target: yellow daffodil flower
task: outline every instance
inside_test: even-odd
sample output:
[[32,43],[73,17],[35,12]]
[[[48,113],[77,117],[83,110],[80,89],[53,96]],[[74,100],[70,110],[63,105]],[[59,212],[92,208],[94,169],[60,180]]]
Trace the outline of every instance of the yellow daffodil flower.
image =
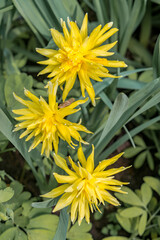
[[109,159],[101,161],[98,166],[94,170],[94,147],[92,144],[92,152],[86,161],[81,145],[79,146],[78,153],[78,162],[76,165],[73,161],[70,156],[68,159],[71,166],[72,170],[68,167],[65,159],[56,154],[54,156],[55,163],[67,173],[67,175],[60,175],[56,173],[53,173],[58,183],[63,184],[46,194],[42,195],[44,197],[51,198],[55,198],[62,195],[54,209],[53,212],[55,212],[70,205],[71,221],[74,223],[78,215],[78,221],[79,225],[80,225],[84,217],[89,224],[90,220],[90,209],[92,213],[96,208],[100,213],[99,206],[102,203],[104,206],[105,201],[117,207],[119,204],[118,200],[109,193],[109,191],[113,191],[117,192],[124,193],[121,189],[122,184],[129,184],[113,179],[114,175],[128,168],[122,167],[118,168],[114,168],[107,170],[105,170],[108,166],[114,163],[121,157],[123,153],[121,153]]
[[37,52],[48,58],[47,60],[41,61],[37,63],[47,65],[47,67],[38,74],[46,74],[50,73],[48,76],[52,82],[58,81],[61,86],[65,83],[65,87],[63,93],[62,99],[64,102],[69,92],[72,88],[74,84],[77,77],[79,78],[82,95],[85,98],[85,88],[88,93],[93,105],[95,105],[95,93],[90,79],[97,81],[102,81],[102,77],[115,77],[114,75],[110,74],[108,69],[105,67],[126,67],[127,65],[122,61],[115,61],[106,59],[105,57],[113,55],[115,53],[109,51],[118,41],[108,44],[102,45],[105,41],[119,30],[116,28],[111,28],[113,24],[112,22],[108,23],[103,27],[100,25],[95,28],[88,37],[88,16],[86,13],[80,30],[76,23],[68,20],[68,24],[70,31],[68,31],[65,21],[61,20],[61,23],[63,31],[63,35],[55,29],[51,29],[52,37],[55,43],[58,47],[58,50],[48,49],[43,49],[37,48]]
[[14,94],[15,99],[26,107],[22,109],[13,110],[13,113],[17,114],[22,116],[14,118],[22,123],[16,124],[14,131],[17,131],[21,129],[26,129],[20,136],[21,139],[27,135],[26,141],[30,140],[33,137],[35,137],[33,142],[29,149],[29,151],[35,148],[38,144],[42,142],[41,155],[45,151],[46,156],[48,157],[54,146],[54,150],[57,154],[58,150],[59,138],[64,139],[62,140],[67,141],[70,146],[74,148],[74,144],[71,138],[73,138],[83,143],[86,143],[81,137],[78,131],[82,131],[88,133],[92,133],[86,129],[83,125],[77,123],[73,123],[63,118],[74,113],[75,113],[81,109],[73,109],[77,106],[86,102],[88,99],[76,101],[72,103],[68,106],[63,108],[58,108],[58,104],[56,101],[56,94],[58,86],[57,82],[54,83],[54,85],[49,81],[49,103],[46,102],[42,97],[38,98],[29,91],[25,89],[24,94],[32,101],[26,101]]

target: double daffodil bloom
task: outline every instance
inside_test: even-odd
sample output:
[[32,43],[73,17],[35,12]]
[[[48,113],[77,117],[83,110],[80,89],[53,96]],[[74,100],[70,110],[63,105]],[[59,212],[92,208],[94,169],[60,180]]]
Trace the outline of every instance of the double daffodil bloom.
[[101,161],[98,166],[94,170],[94,147],[92,144],[92,152],[86,161],[81,145],[79,146],[78,153],[78,162],[76,165],[72,160],[70,156],[68,159],[71,166],[72,170],[68,167],[65,159],[56,154],[54,156],[55,163],[67,173],[67,175],[60,175],[56,173],[53,173],[58,183],[63,184],[48,193],[43,195],[43,197],[51,198],[55,198],[61,196],[58,202],[53,211],[55,212],[69,205],[70,205],[71,221],[74,223],[78,215],[78,221],[79,225],[80,225],[84,217],[89,224],[90,221],[90,209],[92,213],[96,208],[100,213],[99,206],[102,203],[104,206],[105,201],[117,207],[119,204],[118,200],[109,193],[109,191],[113,191],[117,192],[124,193],[121,189],[122,184],[129,184],[113,179],[114,175],[128,168],[123,167],[105,170],[108,166],[114,163],[121,157],[123,153],[121,153],[109,159]]
[[74,84],[77,77],[79,78],[82,96],[85,97],[85,88],[88,93],[93,105],[95,105],[95,93],[90,79],[101,82],[103,80],[100,78],[112,77],[116,77],[109,73],[107,67],[111,67],[115,68],[120,67],[126,67],[127,65],[122,61],[118,61],[108,60],[106,57],[113,55],[115,53],[109,51],[117,42],[102,45],[105,41],[119,30],[116,28],[111,28],[113,24],[112,22],[108,23],[103,27],[100,25],[95,28],[88,37],[88,16],[86,13],[80,30],[76,23],[68,20],[68,26],[70,31],[67,29],[66,24],[62,19],[61,23],[63,31],[63,35],[55,29],[51,29],[52,37],[55,43],[58,47],[58,50],[48,49],[43,49],[37,48],[37,52],[48,58],[47,60],[41,61],[37,63],[47,65],[47,67],[38,74],[46,74],[50,73],[48,76],[52,82],[58,81],[61,86],[65,83],[65,87],[63,91],[63,100],[64,102],[69,92],[73,87]]
[[13,110],[13,113],[17,114],[22,116],[14,118],[20,122],[15,127],[14,131],[17,131],[21,129],[26,129],[20,136],[21,139],[27,135],[26,141],[27,141],[34,137],[34,140],[32,144],[29,149],[29,151],[35,148],[38,144],[42,142],[41,155],[45,151],[46,156],[48,157],[54,146],[54,150],[57,154],[58,150],[59,138],[60,138],[67,142],[70,146],[74,148],[74,144],[71,138],[73,138],[81,142],[87,144],[80,136],[79,131],[82,131],[88,133],[92,133],[86,129],[83,125],[77,123],[73,123],[65,119],[65,117],[74,113],[80,110],[81,108],[75,109],[75,107],[86,102],[88,99],[76,101],[66,107],[62,108],[58,108],[58,104],[56,101],[56,95],[58,84],[56,81],[54,85],[49,81],[49,103],[46,102],[42,97],[38,98],[29,91],[25,89],[24,93],[31,101],[26,101],[14,94],[15,99],[21,103],[26,107],[22,109]]

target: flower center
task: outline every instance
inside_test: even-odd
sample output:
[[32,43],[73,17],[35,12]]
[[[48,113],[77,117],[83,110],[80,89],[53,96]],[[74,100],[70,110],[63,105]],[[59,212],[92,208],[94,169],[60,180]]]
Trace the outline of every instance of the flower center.
[[61,63],[61,67],[60,67],[64,72],[68,71],[68,70],[73,68],[77,71],[79,71],[81,67],[82,61],[83,63],[83,59],[84,53],[83,53],[78,49],[80,48],[71,48],[67,47],[64,51],[59,50],[60,53],[61,51],[61,57],[57,60]]

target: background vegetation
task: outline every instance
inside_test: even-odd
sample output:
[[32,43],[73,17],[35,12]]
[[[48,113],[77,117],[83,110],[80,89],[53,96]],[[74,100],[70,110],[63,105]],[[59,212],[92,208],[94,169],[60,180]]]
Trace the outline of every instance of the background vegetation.
[[[27,240],[54,240],[75,240],[86,239],[107,240],[160,239],[160,131],[160,44],[159,32],[160,28],[160,0],[154,0],[66,0],[0,0],[0,154],[0,240]],[[41,56],[35,52],[35,47],[55,48],[49,29],[54,27],[61,32],[60,18],[66,20],[68,16],[80,26],[86,11],[89,15],[89,33],[96,25],[114,21],[114,27],[118,27],[119,31],[109,41],[114,41],[118,39],[118,43],[114,48],[115,54],[112,59],[124,60],[128,65],[128,69],[115,72],[122,76],[118,79],[108,78],[103,80],[103,83],[94,83],[94,89],[98,98],[96,107],[93,107],[89,101],[81,107],[81,111],[68,118],[72,121],[78,122],[80,117],[84,125],[95,134],[83,137],[91,144],[95,144],[95,160],[96,164],[103,159],[125,150],[124,158],[117,164],[126,166],[130,165],[134,166],[124,173],[118,175],[118,179],[131,182],[129,186],[124,188],[129,195],[115,194],[121,202],[121,207],[116,208],[108,204],[101,208],[102,214],[95,212],[89,225],[84,221],[80,227],[77,223],[72,226],[68,219],[66,208],[56,215],[50,213],[57,199],[44,201],[38,196],[52,189],[57,185],[51,172],[60,170],[54,164],[52,156],[48,159],[44,156],[40,156],[38,148],[28,154],[28,144],[23,140],[19,140],[19,133],[12,133],[15,121],[11,110],[20,107],[13,97],[13,91],[24,98],[23,91],[25,87],[37,95],[46,98],[47,94],[44,87],[47,80],[44,76],[36,77],[41,68],[36,62],[42,60]],[[70,155],[76,160],[75,152],[61,140],[59,152],[64,156]],[[80,98],[79,86],[77,84],[69,97]],[[87,156],[91,149],[89,145],[84,149]]]

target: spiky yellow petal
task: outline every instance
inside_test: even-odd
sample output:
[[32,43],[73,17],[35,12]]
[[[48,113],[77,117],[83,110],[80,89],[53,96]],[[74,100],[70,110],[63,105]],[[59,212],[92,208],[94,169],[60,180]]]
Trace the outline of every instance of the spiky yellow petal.
[[59,210],[67,206],[71,205],[70,209],[71,215],[71,220],[73,224],[78,217],[78,224],[80,225],[84,217],[89,224],[90,220],[90,209],[92,213],[96,208],[100,213],[99,204],[107,202],[117,207],[119,204],[118,200],[107,191],[112,191],[116,192],[127,193],[121,190],[121,185],[129,183],[122,182],[118,180],[112,179],[114,178],[113,174],[115,174],[128,168],[123,167],[105,170],[108,166],[114,163],[123,153],[119,154],[115,156],[110,159],[104,160],[94,169],[94,146],[92,146],[92,151],[86,161],[82,148],[80,143],[78,151],[78,164],[74,163],[70,156],[68,159],[71,167],[71,169],[68,168],[66,160],[60,156],[55,154],[54,159],[55,159],[55,163],[67,173],[67,175],[62,175],[54,173],[55,178],[59,183],[63,183],[64,189],[64,193],[60,187],[56,188],[54,194],[54,189],[47,194],[43,195],[44,197],[55,198],[55,196],[61,196],[55,208],[54,207],[54,212]]
[[114,23],[108,23],[103,27],[100,25],[93,30],[88,37],[88,15],[86,14],[83,20],[82,25],[80,29],[75,22],[68,20],[69,31],[67,28],[65,23],[61,18],[61,23],[63,34],[62,34],[55,29],[51,29],[51,34],[53,39],[55,43],[58,47],[58,50],[48,49],[37,49],[37,52],[44,56],[48,57],[48,60],[40,61],[39,64],[47,65],[47,67],[38,74],[43,74],[50,73],[48,76],[52,82],[58,81],[58,85],[62,86],[65,83],[65,87],[63,93],[63,100],[64,102],[68,94],[73,87],[77,77],[79,78],[82,95],[85,98],[85,90],[86,90],[94,106],[95,104],[95,92],[90,79],[97,81],[102,81],[101,78],[106,77],[114,77],[114,75],[109,74],[105,74],[109,72],[108,71],[107,67],[125,67],[127,66],[124,62],[120,61],[112,61],[102,57],[112,56],[115,52],[109,52],[110,49],[113,48],[117,41],[101,46],[105,41],[119,30],[116,28],[111,28]]
[[21,122],[15,126],[17,127],[13,130],[15,131],[22,129],[27,129],[19,136],[22,138],[28,135],[25,141],[29,141],[34,136],[34,140],[29,149],[29,151],[35,148],[38,144],[42,143],[41,154],[45,153],[48,157],[54,146],[55,153],[59,152],[58,151],[59,138],[62,138],[65,142],[66,140],[73,149],[75,144],[73,143],[72,138],[76,140],[81,142],[86,143],[80,136],[79,131],[84,131],[82,132],[91,133],[86,128],[78,123],[73,123],[63,118],[80,110],[80,108],[75,110],[75,107],[86,102],[88,99],[76,101],[68,106],[63,108],[58,108],[58,104],[56,101],[56,96],[58,84],[58,80],[53,83],[49,82],[48,85],[48,104],[41,96],[39,100],[34,94],[29,91],[25,89],[24,92],[26,96],[30,99],[30,101],[26,101],[14,94],[15,99],[25,106],[27,108],[18,109],[12,111],[16,114],[21,116],[15,118],[16,120]]

